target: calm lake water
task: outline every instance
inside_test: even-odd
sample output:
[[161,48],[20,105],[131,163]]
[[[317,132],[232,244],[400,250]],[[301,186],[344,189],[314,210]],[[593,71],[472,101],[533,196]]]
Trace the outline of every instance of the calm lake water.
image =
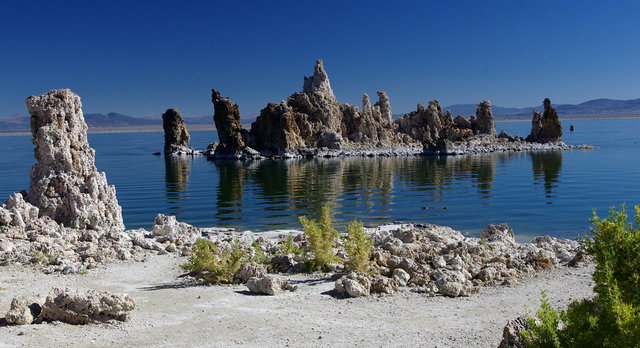
[[[368,226],[393,221],[425,222],[451,226],[476,237],[485,225],[508,222],[520,240],[543,234],[569,238],[588,232],[592,208],[596,208],[601,216],[607,215],[608,208],[625,202],[629,205],[640,204],[640,119],[625,120],[564,121],[564,141],[569,144],[591,144],[599,147],[593,150],[553,151],[529,153],[505,153],[452,157],[351,158],[331,159],[240,161],[209,161],[202,157],[181,159],[150,155],[163,147],[163,133],[89,134],[90,145],[96,149],[96,165],[100,171],[105,171],[109,183],[115,185],[127,228],[150,228],[156,213],[170,214],[197,226],[225,226],[258,231],[279,228],[299,228],[298,216],[315,214],[323,204],[333,204],[339,225],[357,217]],[[0,200],[15,192],[28,188],[29,167],[35,163],[30,136],[1,136],[0,141]],[[530,122],[499,122],[496,128],[525,137],[530,129]],[[201,149],[218,137],[214,131],[193,131],[192,146]],[[576,131],[568,132],[569,124],[575,124]]]

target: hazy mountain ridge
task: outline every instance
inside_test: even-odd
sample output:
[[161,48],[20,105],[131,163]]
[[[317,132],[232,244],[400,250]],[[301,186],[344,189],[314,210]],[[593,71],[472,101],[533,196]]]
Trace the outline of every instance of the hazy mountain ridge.
[[[84,114],[85,121],[90,129],[124,128],[131,127],[145,127],[162,128],[162,119],[153,117],[146,118],[134,117],[122,114],[112,112],[105,114]],[[29,116],[22,114],[16,114],[9,116],[0,118],[0,132],[28,132],[30,129],[30,120]],[[185,117],[185,123],[193,125],[209,125],[213,126],[213,118],[209,115],[198,117]]]
[[[640,117],[640,98],[628,100],[617,100],[601,98],[588,101],[578,104],[564,104],[554,105],[561,118],[565,117],[578,118],[607,117]],[[533,109],[543,110],[542,104],[535,107],[515,108],[511,108],[496,106],[492,106],[493,116],[499,119],[527,119],[531,117]],[[475,115],[476,104],[457,104],[442,108],[445,110],[451,110],[452,115]]]
[[[561,118],[593,118],[640,117],[640,98],[628,100],[618,100],[601,98],[587,101],[579,104],[564,104],[554,105]],[[85,120],[90,129],[96,129],[138,127],[151,127],[156,128],[162,126],[162,121],[160,117],[154,117],[140,118],[112,112],[105,114],[84,114]],[[542,105],[535,107],[515,108],[493,105],[492,109],[494,117],[500,120],[527,120],[531,118],[533,109],[543,110]],[[29,131],[30,127],[29,115],[16,114],[0,118],[0,132],[22,132]],[[442,108],[451,111],[453,116],[460,115],[474,115],[476,110],[476,104],[456,104]],[[213,126],[213,119],[211,115],[197,117],[185,117],[186,125],[208,125]],[[251,117],[243,117],[245,122],[251,122],[255,120],[255,116]],[[393,114],[395,119],[402,114]]]

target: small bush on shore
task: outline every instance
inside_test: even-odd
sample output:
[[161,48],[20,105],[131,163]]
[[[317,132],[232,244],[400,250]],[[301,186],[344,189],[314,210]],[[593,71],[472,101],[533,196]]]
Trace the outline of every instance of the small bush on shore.
[[221,250],[210,240],[202,238],[198,238],[192,249],[192,256],[189,257],[188,262],[179,267],[195,273],[196,277],[203,279],[205,282],[214,284],[221,283],[232,283],[235,275],[243,263],[248,261],[247,257],[248,251],[242,249],[237,242],[232,242],[229,248]]
[[364,272],[368,272],[372,264],[371,259],[371,255],[373,248],[373,241],[367,237],[362,223],[356,220],[352,220],[346,227],[347,233],[345,248],[347,258],[346,267],[350,270]]
[[253,256],[249,261],[250,261],[266,265],[270,265],[270,259],[262,248],[257,240],[252,243],[252,247],[254,251]]
[[334,249],[336,246],[336,240],[339,236],[338,231],[333,228],[333,222],[331,216],[331,209],[325,205],[321,210],[318,222],[314,219],[309,220],[305,217],[300,217],[300,221],[303,226],[303,230],[308,242],[309,247],[308,251],[312,254],[311,258],[306,261],[306,267],[310,271],[329,271],[332,265],[342,260],[335,255]]
[[280,246],[283,255],[302,255],[304,254],[304,250],[295,244],[293,240],[293,235],[290,233],[286,240],[287,241],[282,242]]
[[538,312],[539,323],[529,317],[530,330],[523,334],[526,347],[640,347],[640,206],[635,207],[635,225],[628,223],[626,209],[624,204],[619,211],[612,207],[609,218],[600,219],[595,213],[591,221],[595,228],[590,229],[594,238],[583,238],[581,242],[587,253],[594,255],[596,264],[593,279],[595,283],[594,291],[597,295],[591,300],[584,300],[573,303],[567,310],[557,313],[550,308],[544,295],[542,307]]

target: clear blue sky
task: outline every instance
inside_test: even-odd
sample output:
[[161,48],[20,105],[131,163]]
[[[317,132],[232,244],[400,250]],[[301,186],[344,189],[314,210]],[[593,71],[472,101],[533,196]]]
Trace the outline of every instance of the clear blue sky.
[[631,99],[640,97],[640,1],[286,1],[38,1],[4,0],[0,4],[0,117],[25,112],[23,98],[57,88],[70,88],[82,97],[85,113],[117,112],[140,117],[161,114],[167,107],[177,107],[187,116],[211,115],[210,88],[219,89],[239,105],[243,116],[254,116],[270,101],[279,102],[302,88],[302,77],[311,74],[315,59],[323,58],[339,101],[359,105],[362,92],[374,96],[376,90],[385,90],[389,94],[394,112],[409,112],[419,103],[438,98],[443,106],[489,99],[496,105],[521,107],[539,105],[544,97],[550,97],[554,103],[577,103],[596,98]]

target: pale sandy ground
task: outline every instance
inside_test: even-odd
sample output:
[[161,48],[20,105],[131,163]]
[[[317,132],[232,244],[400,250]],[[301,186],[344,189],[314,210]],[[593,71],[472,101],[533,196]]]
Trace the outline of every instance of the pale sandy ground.
[[486,288],[480,293],[466,298],[431,297],[406,291],[394,296],[377,296],[353,299],[339,299],[327,294],[334,286],[328,278],[295,276],[289,279],[300,281],[298,291],[285,293],[275,297],[249,295],[243,286],[193,286],[177,278],[182,272],[177,266],[186,259],[171,255],[149,256],[146,262],[112,264],[84,275],[47,275],[17,266],[0,267],[0,317],[7,311],[12,298],[19,294],[45,294],[53,287],[72,287],[82,289],[95,289],[129,294],[137,304],[128,322],[111,325],[95,325],[75,326],[57,323],[37,325],[0,327],[0,347],[26,346],[31,347],[130,347],[291,346],[352,346],[495,347],[501,339],[502,329],[508,320],[538,308],[541,290],[547,290],[553,306],[566,306],[571,300],[592,296],[591,266],[582,268],[563,268],[540,275],[511,287],[505,286]]

